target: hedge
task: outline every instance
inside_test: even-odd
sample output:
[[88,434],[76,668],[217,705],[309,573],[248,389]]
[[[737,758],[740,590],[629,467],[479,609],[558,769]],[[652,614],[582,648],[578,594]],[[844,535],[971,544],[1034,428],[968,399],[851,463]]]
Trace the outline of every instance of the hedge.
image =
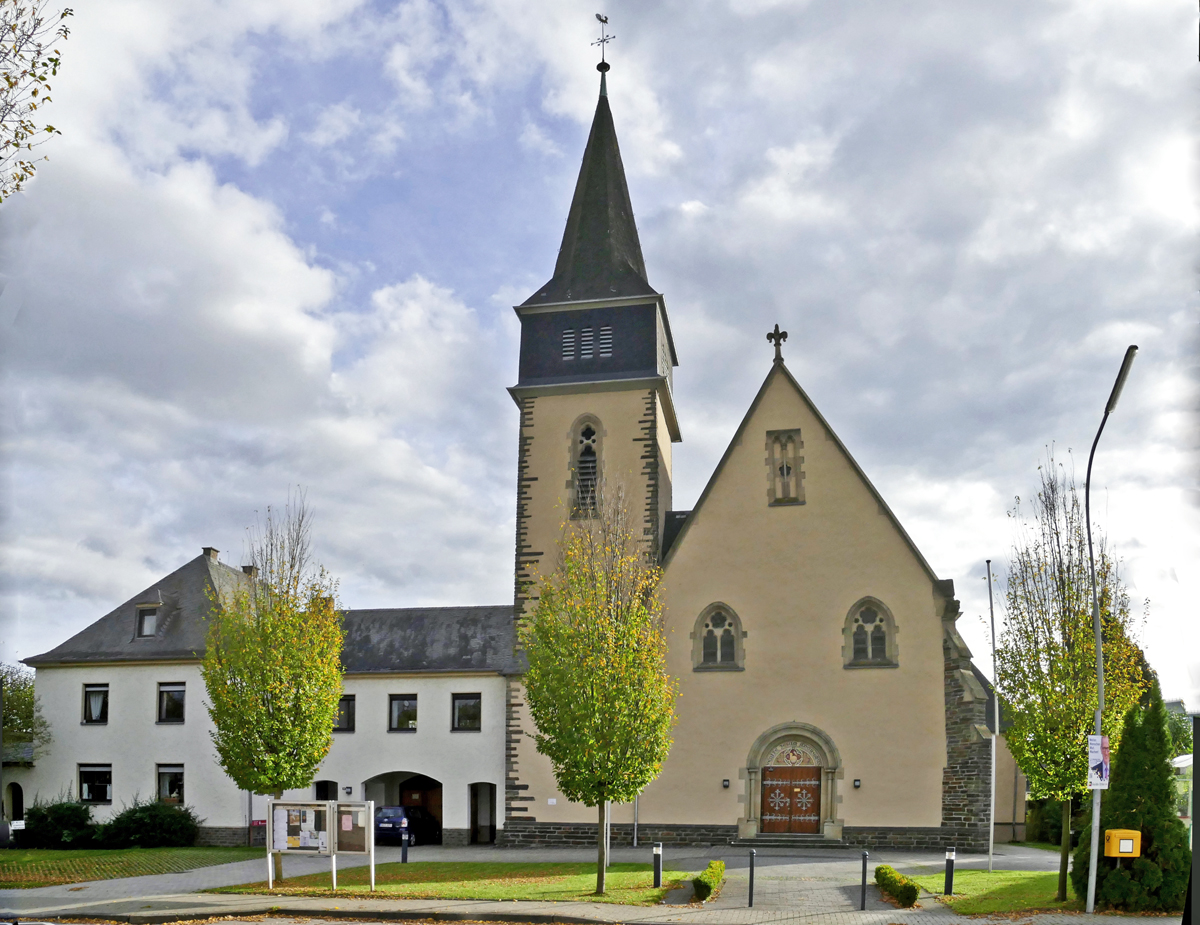
[[875,870],[875,880],[881,890],[889,895],[904,907],[911,907],[915,904],[919,894],[919,887],[917,883],[901,874],[889,865],[878,865]]
[[692,880],[695,896],[698,901],[702,902],[706,901],[719,890],[724,878],[725,864],[722,860],[714,860],[709,863],[707,869]]

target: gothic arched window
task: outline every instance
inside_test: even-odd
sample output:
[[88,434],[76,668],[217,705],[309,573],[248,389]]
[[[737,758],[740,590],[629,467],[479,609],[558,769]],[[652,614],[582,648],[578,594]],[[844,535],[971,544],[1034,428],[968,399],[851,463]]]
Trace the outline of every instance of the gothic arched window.
[[744,653],[743,640],[747,634],[742,629],[740,620],[735,612],[725,604],[715,603],[706,608],[698,618],[692,636],[694,669],[699,670],[742,670],[744,666]]
[[853,606],[845,620],[843,655],[845,668],[894,667],[898,666],[898,646],[896,640],[897,628],[891,612],[879,601],[873,598],[864,598]]
[[801,466],[805,459],[797,452],[804,447],[799,429],[767,431],[766,448],[767,452],[768,498],[770,505],[792,505],[804,503],[803,472]]
[[590,517],[596,513],[600,473],[601,428],[598,421],[589,416],[579,420],[573,430],[572,463],[572,517]]

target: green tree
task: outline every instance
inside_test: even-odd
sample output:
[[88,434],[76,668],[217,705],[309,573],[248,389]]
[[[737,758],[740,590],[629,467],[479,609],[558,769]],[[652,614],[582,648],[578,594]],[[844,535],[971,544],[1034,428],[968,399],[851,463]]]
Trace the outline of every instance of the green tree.
[[[1191,863],[1186,829],[1176,813],[1170,742],[1167,726],[1167,715],[1156,683],[1148,706],[1137,705],[1126,714],[1120,746],[1114,757],[1109,789],[1102,804],[1101,829],[1128,829],[1141,831],[1141,856],[1117,865],[1117,859],[1101,857],[1097,866],[1096,904],[1106,904],[1126,912],[1158,911],[1169,912],[1183,909]],[[1077,895],[1086,892],[1090,854],[1090,820],[1076,851],[1072,879]]]
[[520,637],[529,665],[524,681],[526,698],[536,729],[537,750],[550,758],[559,789],[570,800],[599,809],[597,895],[605,892],[606,851],[604,825],[606,803],[630,801],[658,776],[670,749],[677,683],[666,671],[666,644],[657,589],[661,575],[634,526],[621,489],[601,493],[592,516],[577,517],[564,527],[557,570],[541,583],[536,609],[521,627]]
[[51,740],[50,726],[42,713],[40,701],[35,692],[33,670],[20,665],[0,664],[0,678],[3,682],[3,741],[6,746],[14,744],[33,744],[35,757]]
[[[303,495],[288,503],[282,521],[268,508],[264,525],[250,531],[251,577],[235,591],[215,601],[201,670],[209,698],[209,714],[216,728],[211,734],[221,766],[241,789],[279,798],[284,790],[308,787],[331,745],[333,724],[342,688],[342,625],[336,602],[336,581],[310,561],[311,519]],[[276,875],[282,877],[280,858],[276,855]]]
[[1174,758],[1181,755],[1190,754],[1193,750],[1192,718],[1185,713],[1168,712],[1167,717],[1168,734],[1170,743],[1170,757]]
[[[1010,750],[1028,779],[1032,796],[1062,801],[1062,827],[1058,901],[1066,900],[1071,797],[1085,792],[1087,771],[1087,736],[1094,731],[1097,685],[1086,527],[1074,480],[1050,455],[1040,470],[1040,488],[1028,519],[1018,503],[1011,515],[1020,525],[1008,568],[1004,627],[996,649],[997,686],[1011,712],[1012,724],[1005,737]],[[1097,546],[1096,574],[1105,669],[1105,708],[1101,724],[1114,749],[1119,744],[1122,719],[1144,689],[1140,650],[1133,641],[1128,596],[1102,536]]]
[[0,202],[19,190],[34,175],[38,159],[32,159],[31,150],[59,131],[53,126],[36,122],[37,111],[51,100],[49,79],[56,75],[61,63],[60,52],[50,47],[53,42],[67,39],[69,32],[65,21],[73,12],[67,8],[55,16],[45,13],[46,0],[0,0]]

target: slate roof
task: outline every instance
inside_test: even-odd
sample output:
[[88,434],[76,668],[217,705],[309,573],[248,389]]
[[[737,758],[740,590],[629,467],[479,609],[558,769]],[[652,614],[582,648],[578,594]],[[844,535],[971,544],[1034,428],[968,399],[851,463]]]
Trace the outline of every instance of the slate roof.
[[344,635],[343,665],[347,673],[402,672],[493,671],[505,674],[521,672],[525,665],[514,658],[515,635],[514,610],[511,605],[355,610],[344,612]]
[[[56,664],[128,661],[134,662],[198,658],[203,654],[207,629],[207,617],[211,609],[209,590],[215,587],[224,594],[248,579],[242,571],[224,564],[206,554],[202,554],[128,600],[57,647],[45,653],[23,660],[27,664],[35,667]],[[136,636],[137,605],[159,604],[155,636],[142,638]]]
[[33,743],[18,742],[16,743],[5,743],[0,758],[0,762],[5,766],[32,766],[34,762],[35,752]]
[[602,72],[600,94],[568,217],[553,277],[523,304],[527,306],[575,301],[657,294],[646,280],[646,271],[606,90],[605,76]]
[[[514,657],[515,633],[513,605],[442,607],[349,610],[343,612],[344,644],[342,659],[347,673],[483,671],[515,674],[525,669],[523,660]],[[216,587],[225,594],[247,580],[243,572],[204,554],[147,588],[54,649],[23,661],[34,667],[102,662],[139,662],[200,658],[204,654],[210,604],[209,589]],[[159,603],[155,637],[136,637],[137,605]]]

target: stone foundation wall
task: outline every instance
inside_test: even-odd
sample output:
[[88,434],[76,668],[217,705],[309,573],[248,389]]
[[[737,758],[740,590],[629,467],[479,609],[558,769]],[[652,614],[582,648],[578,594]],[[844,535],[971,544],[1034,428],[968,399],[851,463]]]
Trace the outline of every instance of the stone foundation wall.
[[470,829],[443,828],[442,833],[442,846],[467,846],[470,842]]
[[986,852],[988,845],[987,828],[969,827],[888,827],[846,826],[843,830],[843,841],[855,848],[942,851],[948,847],[955,847],[958,851]]
[[[497,832],[497,844],[502,847],[594,847],[597,843],[597,825],[585,823],[539,823],[534,820],[510,819],[502,831]],[[638,845],[648,849],[655,841],[667,846],[702,846],[727,844],[737,836],[737,825],[678,825],[642,824],[638,827]],[[610,843],[612,847],[632,847],[633,826],[629,824],[612,824]]]
[[[248,830],[246,826],[234,827],[201,826],[196,840],[196,846],[212,847],[239,847],[248,845]],[[264,841],[258,842],[265,846],[265,827],[262,827]]]

